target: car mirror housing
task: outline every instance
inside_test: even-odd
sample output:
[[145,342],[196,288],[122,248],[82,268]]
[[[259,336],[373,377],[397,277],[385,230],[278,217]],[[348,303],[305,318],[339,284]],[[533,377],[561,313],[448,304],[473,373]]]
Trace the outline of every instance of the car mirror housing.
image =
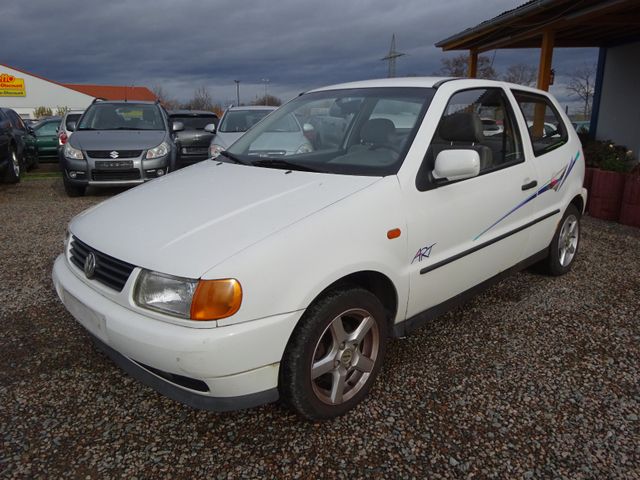
[[450,149],[439,152],[436,158],[435,165],[432,176],[436,179],[445,179],[449,181],[460,180],[477,176],[480,171],[480,157],[477,151],[470,149]]
[[76,129],[76,122],[72,121],[67,123],[67,130],[71,132],[75,131]]
[[209,123],[211,124],[207,124],[204,128],[205,131],[211,133],[215,133],[216,131],[216,125],[213,123]]
[[176,132],[183,131],[184,129],[184,125],[182,122],[176,121],[172,123],[172,132]]

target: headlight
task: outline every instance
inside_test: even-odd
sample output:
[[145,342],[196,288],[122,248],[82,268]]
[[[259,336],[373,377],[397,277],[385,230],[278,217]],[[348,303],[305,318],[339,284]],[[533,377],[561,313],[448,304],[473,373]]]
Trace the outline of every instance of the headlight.
[[225,150],[225,148],[221,146],[216,144],[212,144],[210,147],[210,154],[211,158],[217,158],[220,154],[221,152]]
[[169,152],[169,146],[166,142],[162,142],[161,144],[156,147],[149,149],[146,154],[146,159],[153,159],[167,155]]
[[143,270],[138,277],[134,296],[136,303],[142,307],[168,314],[184,318],[189,318],[191,303],[197,284],[196,280],[189,279]]
[[182,318],[196,320],[214,320],[228,317],[237,312],[240,307],[242,299],[242,290],[239,282],[234,279],[212,280],[196,280],[179,277],[143,270],[138,277],[134,295],[135,301],[139,306]]
[[73,147],[67,142],[64,147],[64,155],[69,158],[74,159],[82,160],[84,157],[82,151]]
[[304,144],[303,144],[296,150],[295,154],[299,154],[312,152],[313,150],[312,146],[310,144],[306,143]]

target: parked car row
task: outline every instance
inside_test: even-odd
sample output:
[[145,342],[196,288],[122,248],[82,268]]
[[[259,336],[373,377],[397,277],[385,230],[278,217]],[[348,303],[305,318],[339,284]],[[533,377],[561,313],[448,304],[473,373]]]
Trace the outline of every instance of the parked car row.
[[[578,252],[586,192],[583,186],[585,166],[580,140],[559,103],[547,92],[503,82],[472,79],[410,78],[366,81],[321,88],[301,95],[274,111],[243,108],[228,109],[217,129],[208,124],[202,130],[215,134],[211,153],[218,157],[113,197],[71,220],[64,249],[52,268],[55,288],[63,304],[106,353],[129,374],[171,398],[200,409],[227,410],[250,407],[281,399],[307,419],[327,419],[346,413],[366,397],[382,367],[389,337],[402,337],[512,272],[536,263],[551,276],[569,272]],[[172,121],[156,103],[98,102],[87,109],[65,146],[66,172],[75,173],[76,186],[126,177],[133,185],[158,176],[169,166],[175,150],[174,133],[186,130],[183,121]],[[481,119],[500,119],[501,133]]]

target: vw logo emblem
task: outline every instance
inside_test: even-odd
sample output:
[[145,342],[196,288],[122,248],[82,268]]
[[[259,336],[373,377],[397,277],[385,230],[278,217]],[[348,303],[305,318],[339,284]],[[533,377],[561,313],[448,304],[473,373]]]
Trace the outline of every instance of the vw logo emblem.
[[92,279],[95,273],[96,263],[96,258],[93,252],[90,252],[85,259],[84,266],[84,272],[87,278]]
[[111,151],[109,155],[110,155],[110,157],[114,159],[119,157],[119,153],[116,151]]

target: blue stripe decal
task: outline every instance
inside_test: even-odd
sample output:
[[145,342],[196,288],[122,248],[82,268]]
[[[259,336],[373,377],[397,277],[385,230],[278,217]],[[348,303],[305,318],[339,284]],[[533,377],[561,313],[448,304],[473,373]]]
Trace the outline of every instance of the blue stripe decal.
[[516,211],[543,193],[550,190],[558,191],[565,182],[580,156],[580,152],[578,151],[575,156],[570,160],[569,164],[552,176],[552,178],[542,186],[534,193],[521,202],[505,214],[479,234],[473,239],[475,241]]

